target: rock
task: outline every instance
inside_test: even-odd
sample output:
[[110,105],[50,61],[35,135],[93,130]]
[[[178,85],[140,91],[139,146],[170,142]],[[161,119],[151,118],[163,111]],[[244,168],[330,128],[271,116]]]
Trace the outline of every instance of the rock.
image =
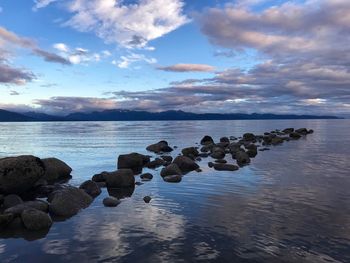
[[135,189],[135,186],[131,187],[123,188],[107,188],[107,191],[109,195],[118,199],[121,199],[131,197]]
[[101,194],[101,190],[98,184],[95,182],[91,180],[88,180],[81,184],[79,188],[83,190],[89,195],[94,198]]
[[283,138],[279,137],[275,137],[271,139],[271,143],[272,145],[276,145],[280,144],[284,142]]
[[118,206],[121,202],[120,200],[114,197],[110,197],[112,196],[108,197],[107,197],[103,199],[103,202],[104,206],[109,207],[114,207]]
[[145,183],[139,182],[135,182],[135,185],[138,186],[143,185]]
[[81,210],[89,206],[93,200],[91,196],[87,194],[84,190],[72,186],[68,186],[68,187],[52,192],[47,200],[50,202],[49,209],[50,213],[59,216],[66,217],[70,217],[76,214]]
[[215,159],[221,159],[225,157],[225,150],[221,149],[223,148],[218,147],[214,147],[212,150],[212,152],[210,156]]
[[191,157],[189,156],[197,157],[199,154],[198,150],[196,149],[198,148],[192,147],[189,147],[182,149],[182,153],[184,156]]
[[294,128],[287,128],[282,131],[282,132],[288,134],[294,132]]
[[239,169],[239,167],[235,165],[231,164],[215,163],[213,166],[215,170],[222,171],[235,171]]
[[108,188],[116,188],[129,187],[133,187],[135,183],[135,178],[131,169],[119,169],[119,170],[112,172],[105,172],[103,175],[105,179]]
[[10,194],[10,195],[5,196],[3,204],[3,206],[5,209],[16,206],[16,205],[24,203],[23,202],[23,200],[19,196],[14,194]]
[[243,151],[237,151],[235,155],[235,159],[237,160],[237,164],[240,166],[249,164],[250,163],[250,159],[247,153]]
[[149,203],[151,201],[151,197],[149,196],[145,196],[143,199],[145,203]]
[[158,158],[156,158],[156,159],[146,164],[146,166],[147,168],[154,169],[158,167],[162,166],[166,164],[166,161],[162,159]]
[[254,134],[250,133],[246,133],[243,135],[243,139],[247,141],[254,141],[256,139]]
[[306,135],[308,132],[306,128],[301,128],[294,131],[297,133],[298,133],[302,135]]
[[224,159],[218,159],[214,161],[216,162],[214,163],[220,163],[224,164],[228,162]]
[[173,157],[172,156],[164,155],[160,157],[162,158],[162,159],[167,162],[171,163],[173,159]]
[[311,129],[307,131],[307,134],[310,134],[314,133],[314,130]]
[[7,225],[11,223],[14,218],[14,215],[9,213],[4,213],[6,214],[0,214],[0,228],[6,227]]
[[148,181],[153,179],[153,175],[150,173],[143,173],[145,174],[141,174],[140,177],[143,181]]
[[173,175],[182,175],[182,171],[180,169],[177,164],[173,163],[167,166],[162,169],[160,175],[163,177]]
[[108,186],[107,185],[106,182],[96,182],[96,183],[100,188],[104,188]]
[[136,174],[140,173],[145,165],[150,162],[150,157],[148,156],[137,153],[129,153],[131,154],[127,154],[119,155],[117,165],[118,169],[131,169]]
[[233,141],[237,140],[238,139],[234,136],[230,136],[230,138],[229,139]]
[[99,174],[97,174],[93,175],[92,180],[92,181],[97,182],[105,182],[104,174],[109,173],[105,171],[104,171]]
[[220,142],[224,143],[228,143],[229,145],[230,141],[228,137],[221,137],[220,140]]
[[174,150],[170,147],[169,146],[167,141],[161,141],[157,143],[147,146],[147,150],[155,153],[170,152]]
[[263,148],[259,149],[259,151],[267,151],[271,149],[268,148]]
[[200,153],[198,156],[202,158],[205,158],[209,156],[209,154],[207,153]]
[[251,158],[254,158],[257,154],[257,146],[254,144],[250,144],[244,147],[247,149],[247,153],[246,151],[247,155]]
[[211,150],[214,146],[214,144],[209,144],[207,145],[206,145],[202,147],[201,146],[200,152],[204,152],[205,153],[211,151]]
[[73,169],[64,162],[56,158],[44,158],[46,159],[42,159],[45,169],[45,173],[43,178],[50,184],[54,182],[62,179],[66,179],[71,177],[70,175]]
[[45,170],[43,162],[38,158],[30,155],[26,156],[11,157],[5,158],[0,159],[0,193],[5,194],[20,194],[28,191],[33,188],[38,180],[44,176]]
[[173,162],[174,163],[179,167],[182,172],[182,173],[186,173],[192,171],[193,171],[199,168],[199,166],[191,159],[185,156],[177,156]]
[[297,139],[301,138],[301,135],[299,133],[293,132],[289,134],[289,137],[293,139]]
[[20,215],[24,210],[30,209],[34,209],[47,213],[49,209],[49,205],[47,202],[40,200],[37,200],[33,201],[27,201],[25,202],[9,208],[4,211],[4,213],[8,213],[12,214],[16,216]]
[[212,162],[208,162],[208,167],[212,168],[214,165],[214,163]]
[[163,180],[170,183],[177,183],[181,181],[182,180],[182,176],[180,175],[171,175],[163,177]]
[[200,144],[203,145],[214,144],[214,141],[211,136],[205,135],[207,136],[205,136],[201,139]]
[[200,172],[202,172],[202,169],[200,168],[196,169],[195,171],[199,173]]
[[44,229],[48,229],[51,227],[52,223],[51,217],[48,214],[38,210],[34,209],[26,209],[28,210],[24,210],[21,214],[21,218],[24,225],[28,230],[31,230],[36,231]]

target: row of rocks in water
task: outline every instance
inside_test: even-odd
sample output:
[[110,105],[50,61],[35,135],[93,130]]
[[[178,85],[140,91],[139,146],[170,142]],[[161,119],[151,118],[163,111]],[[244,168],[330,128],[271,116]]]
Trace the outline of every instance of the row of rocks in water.
[[[259,151],[269,150],[268,146],[281,144],[286,141],[299,139],[303,136],[314,132],[312,130],[287,128],[281,131],[277,130],[258,135],[246,133],[241,137],[222,137],[216,144],[211,136],[207,135],[202,138],[199,146],[194,146],[183,148],[180,154],[174,158],[169,154],[174,150],[165,140],[148,146],[146,150],[157,155],[153,160],[150,155],[135,153],[123,154],[118,156],[117,165],[117,170],[109,172],[106,171],[93,175],[91,179],[82,183],[79,188],[64,183],[71,178],[70,174],[72,170],[67,164],[56,158],[41,159],[34,156],[25,156],[11,157],[0,159],[0,228],[14,228],[23,227],[29,230],[36,230],[49,229],[55,219],[69,218],[90,205],[97,196],[101,194],[101,188],[106,187],[111,195],[103,200],[103,204],[108,207],[114,207],[118,205],[122,196],[113,195],[113,189],[121,189],[130,197],[136,184],[135,175],[140,174],[141,181],[150,181],[154,176],[150,173],[141,174],[144,168],[155,169],[162,167],[160,174],[164,181],[170,183],[177,183],[181,181],[184,175],[193,171],[202,172],[197,162],[204,158],[211,157],[213,161],[208,161],[208,166],[218,171],[235,171],[244,166],[249,164]],[[151,200],[151,196],[144,196],[144,202],[148,204]],[[236,163],[230,163],[225,159],[228,154]]]

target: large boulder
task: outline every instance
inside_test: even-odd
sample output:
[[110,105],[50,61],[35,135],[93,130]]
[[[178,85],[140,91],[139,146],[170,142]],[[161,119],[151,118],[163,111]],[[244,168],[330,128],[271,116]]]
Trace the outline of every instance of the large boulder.
[[253,141],[257,138],[256,137],[254,134],[250,133],[246,133],[243,135],[243,139],[247,141]]
[[94,198],[101,194],[101,190],[98,184],[95,182],[91,180],[87,180],[81,184],[79,188],[83,190],[92,197]]
[[45,173],[43,178],[49,183],[53,183],[59,180],[70,178],[70,175],[73,169],[64,162],[56,158],[44,158],[46,159],[42,159],[45,169]]
[[288,134],[294,132],[294,128],[287,128],[282,131],[282,132]]
[[247,149],[247,152],[246,152],[250,158],[254,158],[257,154],[258,153],[257,150],[257,146],[254,144],[250,144],[244,147]]
[[13,194],[9,194],[11,195],[8,195],[4,197],[3,206],[5,209],[18,205],[23,203],[23,202],[22,198],[17,195]]
[[39,230],[48,229],[51,227],[52,223],[51,217],[48,214],[38,210],[34,209],[26,209],[28,210],[24,210],[21,214],[21,218],[24,225],[28,230],[38,231]]
[[20,194],[25,192],[29,190],[34,187],[36,182],[44,176],[45,170],[43,162],[38,158],[30,155],[26,156],[11,157],[5,158],[0,159],[0,193],[11,194]]
[[205,136],[201,139],[200,144],[203,145],[214,144],[214,141],[211,136],[205,135],[207,136]]
[[308,132],[306,128],[301,128],[294,131],[297,133],[298,133],[302,135],[304,135],[308,134]]
[[275,137],[271,139],[271,143],[272,145],[276,145],[280,144],[284,142],[284,139],[280,137],[276,136],[278,137]]
[[159,153],[170,152],[174,150],[168,145],[168,142],[163,140],[164,141],[160,141],[157,143],[147,146],[146,150],[156,153]]
[[196,157],[200,154],[199,153],[196,147],[189,147],[182,149],[182,151],[181,151],[184,156],[191,157]]
[[301,138],[301,135],[299,133],[293,132],[289,134],[289,137],[293,139],[297,139]]
[[13,214],[6,213],[4,214],[0,214],[0,228],[6,227],[8,225],[12,222],[14,218],[15,218]]
[[84,190],[71,186],[69,186],[62,189],[55,191],[51,193],[48,199],[50,203],[49,208],[49,212],[57,216],[70,217],[76,214],[81,210],[89,206],[93,200],[91,196],[87,194]]
[[31,209],[35,209],[44,212],[48,212],[49,208],[49,204],[47,202],[40,200],[36,200],[34,201],[27,201],[25,202],[9,208],[4,211],[4,213],[8,213],[13,214],[17,216],[21,214],[24,210]]
[[131,154],[127,154],[119,155],[117,165],[118,169],[131,169],[136,174],[140,173],[145,165],[150,162],[150,157],[148,156],[137,153],[129,153]]
[[163,177],[173,175],[182,175],[182,171],[180,169],[177,164],[173,163],[171,163],[171,164],[167,166],[162,169],[160,175]]
[[250,163],[250,159],[247,153],[243,151],[237,151],[235,155],[235,159],[237,160],[237,164],[240,166],[246,165]]
[[135,183],[135,178],[132,170],[130,169],[119,169],[119,170],[112,172],[104,172],[103,176],[106,182],[108,188],[117,188],[130,187],[134,187]]
[[147,168],[154,169],[161,166],[165,165],[167,163],[164,159],[158,158],[156,158],[156,159],[146,164],[146,166]]
[[195,163],[191,158],[184,156],[178,156],[174,159],[173,163],[174,163],[179,167],[182,172],[182,173],[186,173],[192,171],[193,171],[199,168],[198,164]]
[[235,171],[239,169],[239,167],[235,165],[231,164],[218,163],[214,163],[213,166],[214,169],[218,171]]
[[214,147],[212,150],[212,152],[210,156],[215,159],[223,159],[225,156],[225,150],[223,148],[219,147]]

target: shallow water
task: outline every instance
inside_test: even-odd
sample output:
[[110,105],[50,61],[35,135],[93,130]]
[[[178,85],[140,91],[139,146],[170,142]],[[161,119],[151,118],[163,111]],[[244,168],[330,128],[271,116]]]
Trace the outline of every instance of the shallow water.
[[[271,147],[271,151],[259,152],[250,165],[235,172],[218,172],[207,168],[208,158],[199,163],[203,173],[193,172],[185,175],[181,183],[177,184],[164,183],[159,174],[159,170],[153,171],[154,179],[136,187],[131,197],[125,198],[117,208],[104,208],[101,200],[108,195],[106,188],[91,206],[68,220],[54,223],[49,232],[15,237],[0,232],[0,262],[98,262],[191,262],[196,261],[239,262],[350,262],[350,153],[349,120],[264,120],[256,121],[101,122],[25,123],[0,123],[0,157],[29,154],[45,157],[55,156],[67,162],[73,169],[71,184],[78,185],[96,173],[106,170],[115,170],[117,155],[124,153],[135,152],[146,153],[145,146],[163,139],[179,148],[171,154],[175,157],[181,148],[195,145],[204,135],[209,134],[216,140],[223,136],[239,136],[246,132],[256,133],[289,127],[303,127],[315,129],[315,133],[296,141],[285,142],[282,146]],[[146,195],[152,196],[152,202],[146,205],[142,198]],[[234,162],[227,156],[228,162]]]

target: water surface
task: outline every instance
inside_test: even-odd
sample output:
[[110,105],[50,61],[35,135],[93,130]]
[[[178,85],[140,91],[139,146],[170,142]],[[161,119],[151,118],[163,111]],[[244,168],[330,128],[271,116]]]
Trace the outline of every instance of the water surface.
[[[260,121],[211,121],[99,122],[15,123],[0,123],[0,157],[31,154],[41,157],[55,156],[67,162],[73,169],[73,178],[70,183],[77,186],[94,174],[106,170],[115,170],[117,155],[134,151],[146,154],[145,146],[163,139],[179,148],[171,154],[175,157],[183,147],[195,145],[204,135],[209,134],[216,140],[223,136],[239,136],[246,132],[261,133],[275,129],[290,127],[303,127],[315,129],[315,133],[297,141],[287,142],[280,146],[272,147],[270,151],[260,152],[250,165],[235,172],[216,172],[207,167],[208,158],[199,163],[204,172],[187,174],[179,184],[164,183],[159,174],[159,170],[153,171],[154,179],[136,187],[130,198],[124,198],[117,208],[104,208],[101,200],[108,195],[106,188],[91,206],[72,218],[62,222],[55,222],[48,233],[40,233],[35,236],[22,236],[0,235],[0,262],[7,262],[164,262],[191,262],[196,261],[239,262],[350,262],[350,153],[349,120],[265,120]],[[152,197],[151,203],[145,205],[143,198],[146,194]],[[234,162],[227,156],[228,162]]]

